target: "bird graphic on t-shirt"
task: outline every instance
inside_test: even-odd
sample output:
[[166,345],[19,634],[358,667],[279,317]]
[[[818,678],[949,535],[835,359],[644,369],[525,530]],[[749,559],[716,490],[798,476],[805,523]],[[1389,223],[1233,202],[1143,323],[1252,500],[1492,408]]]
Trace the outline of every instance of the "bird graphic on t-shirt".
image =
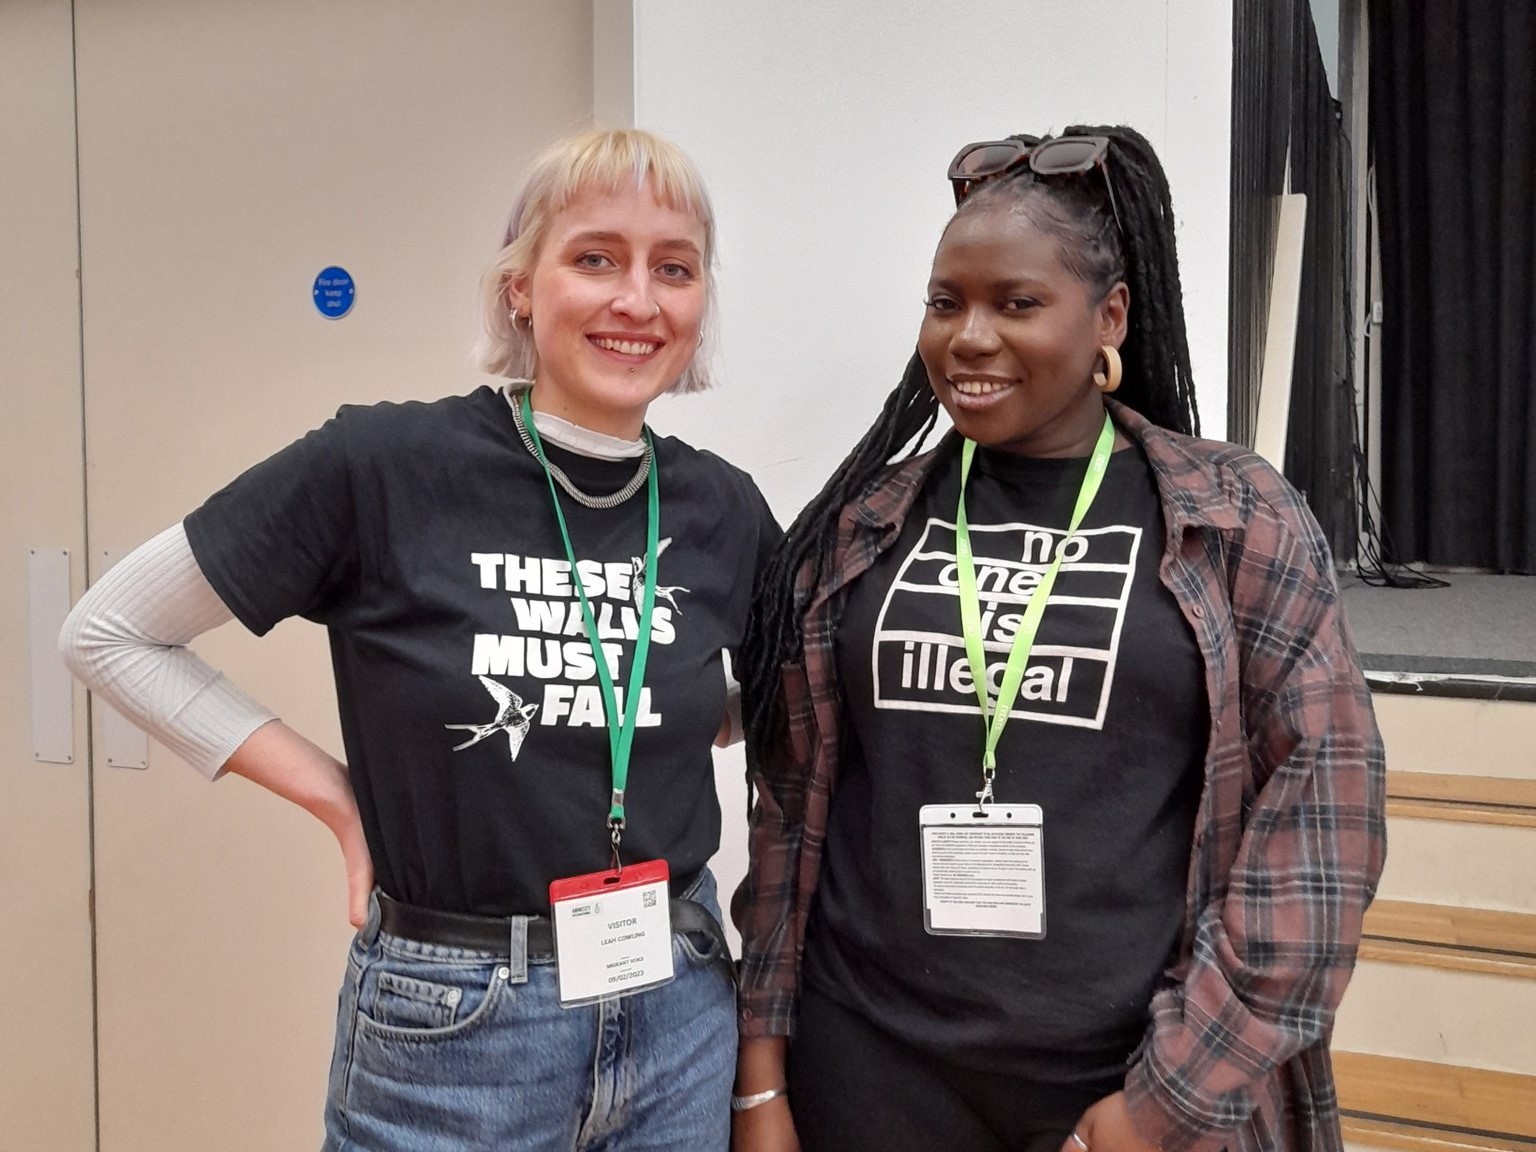
[[[636,607],[642,607],[645,578],[645,559],[641,557],[632,557],[632,598]],[[674,593],[691,591],[683,586],[663,587],[659,585],[654,589],[657,600],[664,600],[681,616],[681,610],[674,598]],[[672,542],[672,538],[668,537],[659,541],[657,549],[658,562],[660,556]]]
[[473,732],[471,738],[451,749],[457,751],[470,747],[501,731],[505,731],[509,740],[511,758],[515,761],[531,726],[531,720],[539,706],[535,704],[525,705],[521,697],[505,686],[484,676],[476,677],[498,704],[497,716],[488,724],[445,724],[446,729]]

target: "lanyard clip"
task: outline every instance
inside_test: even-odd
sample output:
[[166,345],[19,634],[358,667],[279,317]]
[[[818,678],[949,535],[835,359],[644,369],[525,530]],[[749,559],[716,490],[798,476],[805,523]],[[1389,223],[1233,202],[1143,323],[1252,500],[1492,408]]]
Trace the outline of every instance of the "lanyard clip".
[[620,848],[622,834],[625,824],[623,817],[610,817],[609,822],[611,850],[611,862],[613,871],[617,873],[621,871]]
[[995,763],[990,754],[984,759],[983,768],[983,789],[976,793],[978,800],[979,807],[983,808],[993,801],[993,784],[996,772]]

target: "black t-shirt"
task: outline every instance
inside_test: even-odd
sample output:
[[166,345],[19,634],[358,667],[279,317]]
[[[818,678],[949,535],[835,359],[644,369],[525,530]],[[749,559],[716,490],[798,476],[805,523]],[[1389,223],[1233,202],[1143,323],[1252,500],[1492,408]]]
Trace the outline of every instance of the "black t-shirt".
[[[551,879],[602,869],[610,859],[606,826],[611,784],[609,741],[596,667],[542,467],[520,442],[504,393],[488,388],[434,402],[344,407],[336,418],[242,475],[185,519],[187,536],[201,569],[237,618],[258,635],[292,614],[326,625],[329,632],[346,755],[379,885],[397,899],[445,910],[503,915],[546,911]],[[710,750],[726,703],[721,651],[736,649],[744,630],[755,572],[779,533],[760,493],[746,473],[670,437],[656,441],[660,510],[656,608],[626,795],[625,860],[666,858],[676,883],[703,868],[718,846],[720,821]],[[630,672],[646,543],[647,499],[644,489],[612,510],[592,510],[561,493],[574,553],[620,695]],[[634,474],[638,460],[600,461],[547,445],[546,450],[580,488],[595,494],[617,491]]]
[[[995,802],[1040,804],[1044,813],[1045,938],[936,936],[925,933],[918,811],[923,804],[971,802],[980,788],[984,727],[966,663],[954,563],[959,451],[936,465],[894,544],[851,591],[836,641],[846,709],[842,773],[832,800],[822,876],[808,934],[805,981],[921,1050],[958,1064],[1061,1082],[1097,1079],[1120,1070],[1142,1036],[1155,983],[1177,946],[1208,727],[1201,655],[1173,597],[1157,580],[1165,529],[1152,475],[1139,448],[1114,453],[1101,489],[1063,563],[1039,629],[1020,694],[998,749]],[[986,639],[1011,642],[1032,586],[1063,538],[1087,461],[1023,459],[979,449],[966,492]],[[1008,652],[988,650],[988,668],[1001,670]]]

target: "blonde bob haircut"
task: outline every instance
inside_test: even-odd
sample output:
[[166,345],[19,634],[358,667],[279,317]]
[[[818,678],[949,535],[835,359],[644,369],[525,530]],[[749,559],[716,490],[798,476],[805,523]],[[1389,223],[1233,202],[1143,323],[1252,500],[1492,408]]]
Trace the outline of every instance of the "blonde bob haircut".
[[715,228],[713,210],[699,172],[690,159],[673,143],[643,129],[588,130],[558,141],[535,160],[512,211],[503,247],[480,281],[483,332],[474,351],[477,365],[489,373],[510,378],[533,378],[537,371],[537,353],[530,325],[513,323],[505,291],[510,280],[532,274],[551,220],[573,200],[585,192],[615,193],[649,184],[662,204],[697,218],[704,228],[703,274],[705,297],[700,346],[670,393],[691,393],[712,387],[708,369],[714,346],[714,274]]

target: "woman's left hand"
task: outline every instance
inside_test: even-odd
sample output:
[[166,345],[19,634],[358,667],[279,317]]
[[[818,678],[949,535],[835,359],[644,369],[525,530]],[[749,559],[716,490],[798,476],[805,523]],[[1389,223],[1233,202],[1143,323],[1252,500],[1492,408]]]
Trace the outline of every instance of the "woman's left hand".
[[1158,1152],[1157,1147],[1142,1137],[1131,1118],[1122,1091],[1113,1094],[1091,1106],[1081,1117],[1074,1128],[1076,1140],[1070,1134],[1061,1146],[1060,1152],[1115,1152]]

